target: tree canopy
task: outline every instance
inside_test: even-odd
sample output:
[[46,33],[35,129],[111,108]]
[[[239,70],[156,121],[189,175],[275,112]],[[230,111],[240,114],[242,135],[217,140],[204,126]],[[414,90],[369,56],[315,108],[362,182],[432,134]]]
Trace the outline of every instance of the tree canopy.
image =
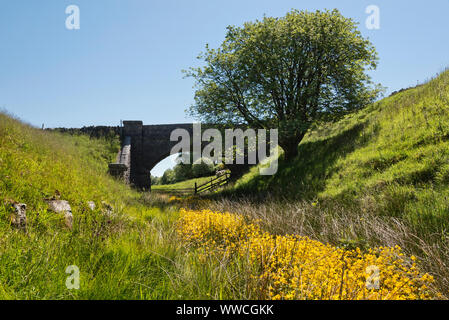
[[245,23],[242,27],[228,26],[224,42],[215,50],[206,45],[206,51],[197,58],[206,62],[204,67],[192,68],[185,73],[196,80],[195,103],[189,108],[189,113],[198,119],[210,123],[238,124],[245,123],[254,128],[279,129],[279,143],[285,153],[286,159],[297,156],[298,144],[314,123],[326,121],[334,121],[349,113],[364,107],[375,99],[379,92],[379,87],[373,85],[367,71],[376,68],[378,60],[376,50],[368,39],[363,38],[355,21],[340,14],[339,10],[310,12],[293,10],[282,18],[265,17],[260,21]]

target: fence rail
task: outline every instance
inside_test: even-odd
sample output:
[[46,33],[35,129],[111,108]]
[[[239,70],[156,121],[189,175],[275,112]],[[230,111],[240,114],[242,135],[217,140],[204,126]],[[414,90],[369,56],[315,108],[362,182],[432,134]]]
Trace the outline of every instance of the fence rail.
[[204,192],[213,190],[217,188],[225,185],[229,183],[230,179],[230,174],[227,172],[215,178],[211,178],[211,180],[207,182],[200,185],[198,185],[195,181],[194,193],[197,194]]

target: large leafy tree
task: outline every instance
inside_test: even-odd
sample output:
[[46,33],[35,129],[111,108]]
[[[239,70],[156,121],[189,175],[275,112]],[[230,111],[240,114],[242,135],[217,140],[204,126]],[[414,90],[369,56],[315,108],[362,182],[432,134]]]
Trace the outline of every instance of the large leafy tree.
[[347,114],[363,107],[374,100],[378,93],[378,88],[373,85],[366,71],[377,67],[377,54],[370,41],[362,37],[354,21],[341,15],[338,10],[309,12],[293,10],[281,18],[266,17],[261,21],[245,23],[242,27],[228,26],[226,38],[219,48],[213,49],[206,45],[206,50],[198,58],[206,63],[204,67],[192,68],[187,72],[187,76],[193,77],[196,82],[195,102],[189,109],[190,114],[205,122],[212,123],[239,124],[245,123],[255,129],[263,128],[268,129],[275,128],[279,130],[279,144],[284,149],[286,160],[297,156],[299,143],[311,127],[318,122],[336,120]]

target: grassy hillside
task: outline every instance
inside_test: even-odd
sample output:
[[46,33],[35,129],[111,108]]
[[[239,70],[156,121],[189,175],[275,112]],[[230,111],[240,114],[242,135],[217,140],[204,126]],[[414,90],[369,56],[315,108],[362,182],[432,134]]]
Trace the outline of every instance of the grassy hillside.
[[[118,141],[92,140],[85,136],[71,136],[39,130],[26,125],[4,114],[0,115],[0,299],[73,299],[77,298],[114,299],[166,298],[179,296],[175,289],[168,286],[170,272],[174,267],[170,260],[176,261],[176,249],[159,234],[176,215],[167,208],[163,215],[159,209],[146,207],[140,200],[141,195],[109,177],[107,173],[107,164],[114,157],[118,147]],[[64,225],[62,216],[49,211],[45,199],[57,196],[69,201],[73,212],[73,231]],[[28,223],[26,232],[10,226],[11,201],[27,204]],[[65,285],[68,275],[65,271],[71,264],[80,268],[81,284],[80,290],[68,290]],[[97,208],[92,212],[87,205],[87,201],[95,201]],[[113,207],[113,213],[108,213],[108,208],[101,203],[105,202]]]
[[299,145],[300,156],[294,161],[286,162],[280,159],[278,173],[273,176],[258,176],[259,168],[254,167],[231,188],[222,192],[223,199],[215,197],[209,208],[240,213],[263,222],[265,228],[276,234],[298,234],[338,246],[350,247],[399,246],[409,255],[418,256],[421,267],[435,276],[440,292],[448,293],[449,287],[449,76],[449,71],[445,71],[427,83],[392,95],[367,108],[336,123],[314,128]]
[[119,147],[119,141],[110,142],[90,139],[86,136],[73,136],[51,133],[32,128],[13,119],[4,114],[0,114],[0,178],[0,188],[3,199],[12,198],[19,202],[25,202],[33,209],[39,210],[43,198],[49,198],[54,195],[56,190],[78,210],[83,208],[80,201],[111,201],[116,199],[112,194],[127,192],[122,186],[113,182],[105,173],[107,169],[107,163],[112,161]]
[[333,124],[317,128],[310,133],[299,146],[300,155],[294,162],[286,163],[281,161],[278,173],[273,176],[257,176],[257,167],[237,182],[236,190],[243,193],[268,192],[292,199],[325,200],[337,200],[341,202],[352,203],[361,199],[377,203],[381,211],[390,216],[404,216],[416,222],[437,223],[444,230],[449,224],[449,187],[449,72],[448,70],[426,84],[398,93],[383,100],[358,113]]

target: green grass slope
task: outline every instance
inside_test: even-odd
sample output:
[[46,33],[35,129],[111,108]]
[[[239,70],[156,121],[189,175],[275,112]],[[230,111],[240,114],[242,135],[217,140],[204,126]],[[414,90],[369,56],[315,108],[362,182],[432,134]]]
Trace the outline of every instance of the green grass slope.
[[78,210],[82,207],[81,201],[111,201],[117,198],[114,194],[126,192],[122,185],[116,183],[106,175],[108,162],[111,162],[119,147],[119,141],[92,140],[85,136],[72,136],[53,133],[36,129],[23,124],[4,114],[0,114],[0,191],[3,199],[10,198],[20,202],[26,202],[32,209],[41,210],[42,199],[53,196],[56,190]]
[[358,113],[347,117],[339,122],[315,129],[299,145],[300,156],[295,161],[288,163],[280,161],[278,174],[271,176],[258,176],[258,168],[254,168],[237,182],[235,191],[244,193],[267,192],[289,198],[316,200],[337,200],[341,203],[352,203],[360,198],[368,199],[377,204],[380,210],[391,216],[404,216],[418,223],[427,218],[447,225],[449,210],[449,70],[423,85],[398,93],[382,100]]
[[[146,207],[140,200],[142,196],[107,175],[107,164],[114,157],[118,147],[118,141],[92,140],[85,136],[72,136],[38,130],[0,113],[0,299],[146,299],[178,297],[178,293],[168,285],[176,250],[162,235],[174,215],[162,214],[159,209]],[[45,200],[58,194],[63,199],[70,202],[73,213],[73,231],[66,227],[61,216],[48,210],[48,205]],[[27,231],[14,228],[10,223],[11,201],[27,204]],[[66,286],[67,277],[66,268],[75,264],[80,270],[80,290],[68,290]],[[101,204],[103,200],[115,208],[111,216]],[[92,211],[88,208],[87,201],[95,201],[97,209]]]

